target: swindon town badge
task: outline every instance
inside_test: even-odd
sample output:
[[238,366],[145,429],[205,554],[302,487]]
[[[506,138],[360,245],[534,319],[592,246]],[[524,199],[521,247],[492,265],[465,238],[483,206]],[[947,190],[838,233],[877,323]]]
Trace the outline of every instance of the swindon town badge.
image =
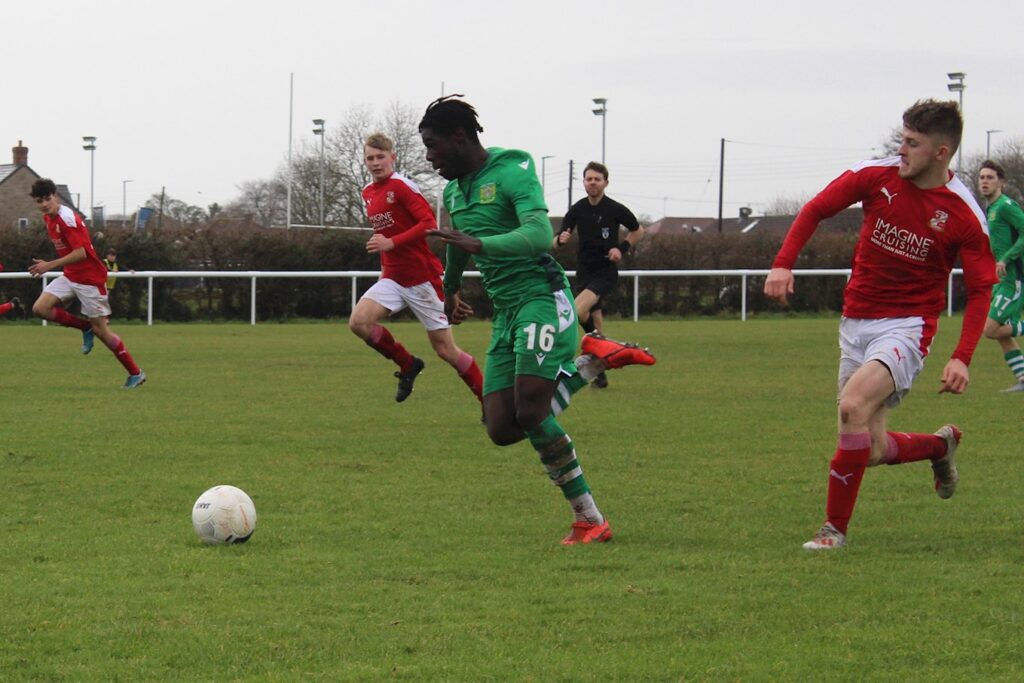
[[386,194],[386,203],[390,204],[394,204],[395,202],[395,193],[392,191],[388,191]]
[[947,212],[940,210],[936,210],[934,216],[929,221],[929,225],[933,230],[941,232],[945,230],[946,222],[949,216]]

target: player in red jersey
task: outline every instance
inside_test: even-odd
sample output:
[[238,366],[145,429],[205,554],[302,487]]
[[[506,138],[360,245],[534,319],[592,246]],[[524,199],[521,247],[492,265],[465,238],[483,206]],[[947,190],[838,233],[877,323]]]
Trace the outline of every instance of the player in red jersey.
[[[49,237],[59,257],[51,262],[33,258],[34,264],[27,269],[36,278],[51,270],[63,269],[63,274],[48,284],[33,306],[33,313],[38,317],[83,331],[83,353],[87,354],[92,350],[94,337],[98,337],[111,351],[129,373],[123,388],[135,388],[146,382],[146,375],[136,364],[120,339],[108,326],[110,311],[106,287],[107,271],[96,254],[84,221],[71,209],[63,205],[52,180],[43,178],[33,184],[30,193],[42,213]],[[80,302],[85,319],[65,311],[64,304],[76,298]]]
[[840,176],[803,207],[790,229],[765,282],[765,294],[783,303],[794,290],[793,264],[820,221],[857,202],[863,202],[864,220],[854,254],[851,278],[846,288],[840,331],[841,354],[838,377],[838,447],[829,469],[826,522],[804,548],[813,550],[843,547],[865,467],[931,460],[936,491],[943,500],[954,494],[959,477],[953,456],[962,435],[957,426],[946,424],[933,434],[887,433],[886,414],[906,396],[928,353],[945,300],[946,281],[959,255],[963,267],[967,301],[959,343],[942,372],[940,393],[962,394],[969,382],[968,366],[985,324],[990,288],[995,282],[995,263],[989,244],[985,216],[965,185],[949,171],[949,162],[960,143],[963,122],[956,103],[923,100],[904,111],[902,138],[897,157],[865,162]]
[[396,401],[402,402],[411,394],[416,376],[425,368],[423,360],[410,354],[380,323],[392,314],[408,307],[426,329],[430,343],[439,357],[451,365],[477,398],[482,403],[482,374],[473,357],[459,348],[455,343],[444,308],[440,260],[427,248],[425,232],[436,227],[433,212],[414,182],[394,171],[396,156],[393,141],[381,132],[368,137],[364,146],[364,161],[374,180],[364,188],[362,193],[373,234],[367,243],[367,252],[381,254],[382,276],[360,299],[349,320],[349,329],[375,350],[398,365]]
[[[21,311],[21,304],[18,297],[12,297],[10,300],[0,305],[0,318],[13,310]],[[4,271],[4,266],[0,262],[0,272]]]

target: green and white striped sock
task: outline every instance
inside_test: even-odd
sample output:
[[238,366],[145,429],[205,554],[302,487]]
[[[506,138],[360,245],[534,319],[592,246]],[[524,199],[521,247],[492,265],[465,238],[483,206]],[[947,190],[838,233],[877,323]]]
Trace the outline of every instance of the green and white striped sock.
[[1005,361],[1011,371],[1018,380],[1019,381],[1024,381],[1024,354],[1020,349],[1015,349],[1004,354]]
[[557,417],[568,408],[571,398],[574,394],[588,384],[578,372],[570,376],[562,376],[559,380],[551,404],[552,415]]
[[585,479],[570,437],[565,432],[553,415],[549,415],[539,426],[527,432],[527,436],[538,454],[546,470],[550,480],[559,487],[573,509],[575,517],[578,521],[587,521],[599,524],[603,522],[603,517],[595,504],[589,487]]

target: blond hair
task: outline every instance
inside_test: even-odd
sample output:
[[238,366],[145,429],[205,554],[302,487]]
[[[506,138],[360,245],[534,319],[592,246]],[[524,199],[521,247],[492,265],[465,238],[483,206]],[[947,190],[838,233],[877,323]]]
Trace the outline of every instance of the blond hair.
[[377,132],[368,136],[364,144],[366,147],[370,147],[388,152],[394,152],[394,143],[392,139],[382,132]]

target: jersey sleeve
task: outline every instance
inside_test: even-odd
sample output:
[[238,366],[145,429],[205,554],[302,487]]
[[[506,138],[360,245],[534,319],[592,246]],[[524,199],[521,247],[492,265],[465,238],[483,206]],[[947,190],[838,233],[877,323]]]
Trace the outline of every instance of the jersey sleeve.
[[863,200],[870,177],[867,171],[847,171],[833,181],[806,204],[801,209],[790,228],[771,267],[792,269],[801,250],[813,235],[821,221],[858,202]]
[[55,220],[62,228],[62,233],[66,243],[71,251],[88,246],[90,243],[89,235],[85,227],[79,225],[76,219],[69,224],[69,222],[66,216],[61,213],[56,216]]
[[490,256],[532,256],[548,252],[551,246],[551,229],[546,210],[533,209],[517,214],[520,226],[504,234],[481,237],[481,253]]
[[627,207],[619,203],[619,214],[617,220],[619,224],[627,228],[631,233],[641,228],[637,219],[631,210]]
[[1017,259],[1024,255],[1024,213],[1019,204],[1007,201],[999,210],[1000,217],[1017,231],[1018,238],[1002,257],[1003,263],[1008,263]]
[[516,214],[521,215],[534,210],[548,211],[543,195],[543,191],[538,178],[532,157],[523,151],[515,155],[523,160],[518,163],[510,164],[505,168],[503,184],[511,194],[511,200]]
[[424,239],[426,231],[436,227],[436,221],[433,211],[422,194],[412,188],[403,181],[396,184],[398,195],[403,205],[409,212],[415,222],[410,228],[396,235],[392,239],[396,247],[403,245],[418,239]]
[[573,232],[577,225],[576,208],[576,204],[573,204],[566,213],[562,220],[560,231],[566,231]]
[[975,222],[960,247],[960,258],[964,274],[964,280],[967,298],[959,341],[951,357],[962,361],[965,365],[969,365],[985,324],[988,313],[991,288],[997,281],[995,274],[995,262],[991,251],[989,239],[980,225]]
[[446,253],[445,266],[443,278],[443,290],[446,297],[451,295],[459,291],[461,287],[464,271],[468,263],[470,256],[468,252],[449,244],[446,248]]

